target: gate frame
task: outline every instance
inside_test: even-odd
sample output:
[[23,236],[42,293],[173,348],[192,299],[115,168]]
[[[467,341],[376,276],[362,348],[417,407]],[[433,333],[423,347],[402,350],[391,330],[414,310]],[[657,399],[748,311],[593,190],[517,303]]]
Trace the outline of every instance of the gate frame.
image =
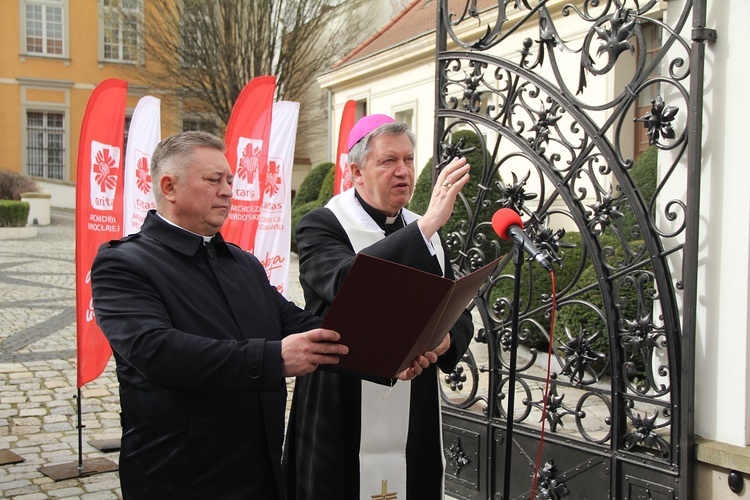
[[[682,321],[680,344],[680,359],[671,367],[679,372],[679,387],[670,391],[676,396],[671,403],[679,403],[679,426],[677,447],[680,451],[677,462],[679,466],[676,498],[693,499],[693,485],[689,478],[695,462],[694,414],[695,384],[694,374],[695,358],[698,252],[698,229],[700,218],[700,187],[701,183],[703,104],[705,45],[716,40],[716,30],[706,28],[706,0],[686,0],[686,9],[692,8],[692,28],[690,50],[690,94],[687,123],[687,186],[682,275],[683,297],[681,314],[676,310]],[[437,7],[435,69],[436,73],[435,104],[434,164],[438,165],[446,150],[441,142],[445,129],[446,118],[450,116],[441,106],[443,100],[441,80],[441,55],[457,53],[448,51],[448,34],[443,23],[443,12],[447,7],[448,0],[439,0]],[[490,493],[495,491],[492,470],[494,458],[488,447],[487,461],[481,461],[488,476],[484,480]],[[490,415],[485,421],[487,444],[491,442],[493,434],[492,428],[497,426]],[[444,417],[466,417],[470,420],[477,420],[472,414],[462,411],[444,411]],[[527,5],[527,0],[496,0],[498,7],[503,8],[512,1],[520,6]],[[611,491],[616,493],[618,472],[613,470]],[[489,407],[494,407],[496,394],[489,393]],[[476,7],[477,1],[466,0],[466,4]],[[433,186],[439,171],[433,170]],[[612,470],[617,461],[613,457]]]

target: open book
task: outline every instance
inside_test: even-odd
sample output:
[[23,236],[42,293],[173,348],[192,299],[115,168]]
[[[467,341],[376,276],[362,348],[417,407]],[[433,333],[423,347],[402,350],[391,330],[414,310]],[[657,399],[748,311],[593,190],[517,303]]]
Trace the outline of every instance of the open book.
[[337,294],[323,321],[322,327],[340,332],[340,342],[349,347],[349,353],[341,357],[338,365],[326,365],[327,370],[350,372],[391,379],[409,366],[418,355],[436,348],[458,319],[497,265],[498,259],[457,281],[364,254],[358,254],[341,288]]

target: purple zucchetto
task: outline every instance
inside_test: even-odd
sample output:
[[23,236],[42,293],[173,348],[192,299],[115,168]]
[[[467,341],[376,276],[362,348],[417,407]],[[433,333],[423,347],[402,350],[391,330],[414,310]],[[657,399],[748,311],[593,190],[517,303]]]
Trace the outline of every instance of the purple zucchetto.
[[357,122],[351,130],[348,139],[348,151],[351,150],[354,145],[367,135],[382,125],[396,121],[392,118],[383,114],[374,114],[372,115],[364,116]]

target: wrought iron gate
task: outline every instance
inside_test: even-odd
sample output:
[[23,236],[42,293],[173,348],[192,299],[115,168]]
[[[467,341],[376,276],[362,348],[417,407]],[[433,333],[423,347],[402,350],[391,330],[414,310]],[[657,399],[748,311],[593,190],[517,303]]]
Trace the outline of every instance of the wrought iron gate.
[[[690,499],[691,489],[694,319],[704,45],[716,35],[705,27],[705,0],[673,2],[665,19],[666,2],[657,0],[441,0],[438,5],[436,79],[436,145],[439,160],[472,151],[474,190],[462,198],[446,237],[455,269],[464,274],[502,255],[501,265],[473,303],[477,334],[465,359],[442,383],[447,493],[457,498],[530,499],[534,487],[538,499]],[[492,213],[506,206],[521,214],[527,234],[555,265],[554,278],[531,261],[514,263],[515,246],[500,243],[490,224]],[[652,146],[636,162],[639,136]],[[514,301],[514,282],[520,282],[520,300]],[[553,282],[557,293],[553,324]],[[658,155],[658,168],[646,159]]]

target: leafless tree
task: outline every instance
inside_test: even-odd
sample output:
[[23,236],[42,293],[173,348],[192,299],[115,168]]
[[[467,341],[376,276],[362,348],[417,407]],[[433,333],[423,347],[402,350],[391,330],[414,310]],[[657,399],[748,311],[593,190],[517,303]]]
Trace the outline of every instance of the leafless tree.
[[277,99],[300,100],[317,75],[345,52],[360,28],[355,12],[364,0],[151,0],[145,3],[143,42],[145,63],[137,67],[141,81],[153,89],[166,94],[176,94],[196,111],[218,118],[225,128],[235,101],[245,84],[258,75],[275,75],[277,79]]

